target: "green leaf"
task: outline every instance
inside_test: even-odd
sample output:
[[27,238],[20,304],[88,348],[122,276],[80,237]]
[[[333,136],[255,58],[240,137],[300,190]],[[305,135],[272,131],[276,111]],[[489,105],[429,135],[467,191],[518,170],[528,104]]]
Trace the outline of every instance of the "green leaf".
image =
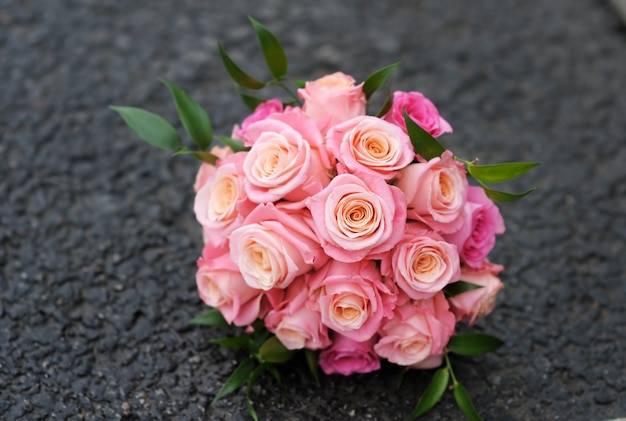
[[119,106],[110,106],[110,108],[119,113],[125,122],[140,138],[155,147],[167,150],[178,150],[182,145],[181,139],[175,128],[161,116],[139,108]]
[[255,368],[256,362],[252,358],[248,358],[238,366],[218,392],[210,404],[211,407],[220,399],[234,392],[246,382]]
[[420,398],[412,414],[410,419],[414,420],[427,412],[436,405],[443,395],[449,382],[449,372],[447,368],[440,368],[435,373],[429,385]]
[[210,145],[213,135],[213,129],[209,117],[202,107],[182,89],[164,79],[160,79],[168,88],[174,101],[180,119],[186,131],[197,146],[203,150],[207,149]]
[[416,153],[417,153],[425,159],[430,160],[436,157],[440,157],[445,150],[445,149],[436,139],[417,124],[408,114],[405,109],[403,110],[405,122],[407,129],[410,138]]
[[268,67],[273,76],[277,79],[280,79],[286,75],[288,68],[288,63],[286,55],[281,44],[273,33],[260,23],[251,17],[249,15],[249,19],[253,26],[258,38]]
[[317,386],[320,387],[319,370],[319,358],[318,353],[314,351],[309,349],[305,349],[305,357],[309,370],[313,377]]
[[380,118],[382,117],[390,110],[393,103],[393,98],[390,92],[387,93],[387,98],[385,102],[378,113],[375,116]]
[[267,369],[274,378],[278,384],[280,389],[281,395],[281,400],[283,405],[285,405],[285,399],[286,401],[285,393],[285,389],[281,379],[280,374],[276,368],[273,364],[268,364]]
[[251,149],[250,148],[245,146],[243,142],[239,140],[233,139],[229,137],[220,135],[217,135],[216,138],[225,145],[229,147],[235,152],[247,151]]
[[399,66],[401,62],[396,62],[396,63],[389,65],[378,70],[373,73],[366,78],[364,82],[362,90],[366,96],[366,100],[370,98],[372,94],[385,84],[389,78],[396,70]]
[[455,383],[453,389],[454,397],[458,406],[465,415],[469,421],[481,421],[482,419],[478,414],[475,409],[473,405],[470,397],[465,387],[460,383]]
[[476,179],[485,183],[495,183],[508,181],[517,178],[530,170],[542,164],[538,162],[511,162],[509,163],[505,163],[486,165],[477,165],[470,163],[468,166],[468,172]]
[[272,336],[264,342],[259,349],[259,355],[262,360],[267,362],[274,363],[281,363],[287,361],[293,357],[293,352],[285,347],[276,336]]
[[242,87],[254,90],[262,89],[265,85],[265,83],[261,82],[245,73],[239,66],[237,66],[234,62],[228,55],[223,48],[222,44],[218,40],[218,47],[222,61],[227,71],[233,80]]
[[268,366],[266,363],[262,363],[257,366],[250,376],[247,386],[246,393],[246,398],[247,408],[250,415],[255,421],[258,421],[258,417],[254,408],[253,402],[251,396],[252,389],[257,379],[261,374],[267,370]]
[[241,98],[248,108],[249,108],[253,111],[262,103],[266,101],[264,99],[249,95],[245,94],[240,94]]
[[473,332],[471,333],[461,333],[451,337],[447,345],[448,350],[459,355],[470,356],[480,355],[489,352],[498,348],[504,344],[504,342],[498,338],[488,334],[477,332]]
[[518,200],[531,193],[536,188],[532,188],[525,192],[518,194],[495,190],[488,187],[483,184],[481,184],[487,196],[488,197],[495,202],[509,202],[513,201]]
[[200,315],[195,317],[189,321],[189,324],[198,325],[218,327],[223,328],[231,326],[224,318],[220,312],[216,309],[212,309]]
[[248,347],[249,343],[250,343],[250,339],[249,335],[240,335],[240,336],[220,338],[210,340],[211,343],[235,349],[244,348]]
[[215,155],[209,152],[203,151],[192,151],[193,155],[198,159],[203,162],[207,163],[211,165],[215,165],[219,158]]
[[448,298],[453,297],[472,290],[483,288],[483,286],[471,283],[461,280],[460,280],[453,283],[449,284],[444,287],[443,291],[447,299]]
[[298,88],[305,88],[306,84],[306,81],[304,80],[295,80],[295,79],[291,82]]

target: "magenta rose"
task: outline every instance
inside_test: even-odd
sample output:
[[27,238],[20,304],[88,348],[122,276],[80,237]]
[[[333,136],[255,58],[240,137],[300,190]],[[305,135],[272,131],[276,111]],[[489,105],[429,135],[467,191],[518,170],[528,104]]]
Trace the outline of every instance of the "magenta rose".
[[245,281],[230,258],[226,248],[217,248],[208,243],[204,249],[202,258],[198,259],[198,269],[196,275],[196,281],[199,295],[202,301],[209,306],[217,308],[228,322],[240,326],[245,326],[250,324],[265,313],[262,308],[262,301],[264,294],[262,290],[251,288]]
[[322,322],[331,329],[355,341],[366,341],[375,335],[380,326],[383,317],[391,317],[393,308],[395,304],[395,298],[383,283],[379,272],[374,261],[363,261],[355,263],[344,263],[331,260],[328,264],[308,276],[307,281],[315,301],[309,304],[320,310]]
[[325,348],[331,344],[328,334],[328,329],[321,321],[320,313],[309,308],[305,304],[309,296],[309,292],[303,277],[299,277],[287,288],[285,298],[279,306],[268,313],[264,320],[269,331],[273,332],[286,348],[292,350],[305,348],[313,350]]
[[368,373],[380,369],[380,359],[373,350],[373,346],[376,340],[375,336],[368,340],[363,342],[358,342],[335,332],[333,336],[333,342],[331,347],[323,350],[320,354],[319,359],[319,364],[325,374],[329,375],[335,373],[347,376],[356,373]]
[[322,157],[326,152],[317,147],[321,140],[321,135],[312,123],[308,125],[304,124],[301,112],[293,110],[280,115],[275,114],[270,118],[254,123],[248,127],[247,134],[253,145],[244,162],[243,168],[246,176],[245,187],[248,197],[256,203],[274,202],[283,199],[298,202],[320,191],[329,183],[330,177],[327,170],[329,163],[328,156]]
[[444,133],[452,133],[452,128],[449,123],[440,116],[438,111],[434,104],[422,94],[418,92],[407,92],[395,91],[393,97],[393,101],[391,109],[382,118],[396,125],[406,132],[407,130],[403,112],[404,109],[412,119],[417,124],[433,136],[437,137]]
[[391,276],[397,285],[412,299],[425,299],[431,297],[443,289],[447,284],[459,280],[460,266],[459,256],[455,246],[447,242],[438,234],[428,229],[423,225],[418,223],[409,223],[403,239],[393,250],[391,254],[382,259],[381,266],[381,273],[385,276]]
[[442,292],[440,292],[427,300],[408,302],[395,308],[393,318],[384,322],[379,332],[380,338],[374,347],[375,352],[381,357],[386,359],[395,364],[417,368],[432,368],[440,365],[445,346],[454,332],[455,320],[454,314],[450,312],[448,303]]
[[503,266],[484,261],[480,268],[474,268],[463,266],[461,270],[461,280],[478,285],[482,287],[449,298],[451,308],[458,320],[468,319],[470,325],[474,324],[477,318],[489,314],[495,306],[496,298],[499,291],[504,287],[497,275],[505,268]]
[[343,174],[335,177],[326,188],[309,199],[306,203],[311,212],[317,233],[326,254],[341,262],[356,262],[371,256],[388,251],[396,245],[403,235],[406,216],[406,199],[397,187],[388,185],[381,177],[362,174],[358,177],[351,174]]
[[440,156],[423,163],[411,164],[399,172],[398,186],[405,195],[408,205],[407,218],[422,221],[435,231],[442,233],[452,233],[459,230],[464,222],[464,212],[467,196],[468,184],[464,166],[453,158],[452,152],[447,150]]
[[445,236],[446,240],[456,245],[458,249],[462,261],[468,265],[475,268],[479,268],[489,253],[493,248],[496,240],[495,235],[504,233],[505,229],[504,221],[497,206],[487,197],[482,187],[469,186],[466,208],[467,219],[459,231]]
[[382,177],[387,180],[394,178],[398,170],[405,167],[413,161],[415,153],[409,137],[399,127],[378,118],[370,116],[357,116],[331,128],[326,137],[326,143],[329,150],[339,162],[338,168],[346,167],[343,172],[354,173],[364,172]]
[[303,109],[307,116],[315,120],[322,133],[326,133],[331,127],[337,124],[350,119],[356,116],[365,114],[366,97],[362,90],[363,84],[355,85],[355,79],[341,72],[337,72],[323,77],[314,81],[306,82],[304,89],[299,89],[298,94],[304,101]]
[[285,288],[297,277],[312,269],[321,267],[328,259],[321,248],[316,236],[310,227],[312,223],[308,210],[292,211],[283,211],[276,208],[273,204],[258,205],[246,218],[241,225],[230,234],[230,257],[235,262],[249,286],[266,291],[275,288]]
[[254,123],[265,119],[274,113],[278,113],[283,111],[283,105],[281,101],[277,99],[270,99],[260,104],[255,108],[254,112],[244,119],[241,125],[241,127],[237,126],[234,127],[232,137],[235,139],[242,140],[246,146],[252,146],[252,144],[247,141],[246,133],[250,125]]

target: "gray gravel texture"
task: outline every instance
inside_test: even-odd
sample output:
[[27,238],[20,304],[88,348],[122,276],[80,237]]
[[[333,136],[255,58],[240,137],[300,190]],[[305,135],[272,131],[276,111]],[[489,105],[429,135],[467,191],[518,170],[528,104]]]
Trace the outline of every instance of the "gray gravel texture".
[[[340,69],[361,80],[373,70],[401,59],[403,64],[392,80],[393,89],[420,90],[433,100],[456,131],[444,140],[458,155],[495,163],[516,160],[541,160],[544,165],[509,188],[539,187],[528,199],[501,207],[508,226],[491,258],[507,267],[497,310],[477,327],[506,339],[506,345],[489,356],[456,361],[457,375],[470,391],[478,410],[488,420],[599,420],[626,416],[626,273],[624,265],[626,225],[626,29],[606,2],[595,0],[375,1],[329,1],[71,0],[0,0],[0,418],[10,420],[157,420],[248,420],[243,393],[235,393],[207,412],[206,405],[244,355],[207,343],[227,332],[188,326],[188,320],[205,309],[195,293],[195,260],[202,246],[192,209],[196,163],[190,158],[174,158],[137,140],[107,104],[142,106],[175,120],[175,110],[159,77],[164,77],[187,89],[210,113],[217,131],[226,134],[246,114],[218,57],[215,41],[220,38],[230,53],[251,73],[265,78],[264,63],[246,15],[252,15],[272,29],[285,44],[294,77],[312,79]],[[390,367],[371,375],[324,377],[318,389],[300,361],[282,371],[287,395],[284,405],[273,379],[264,377],[252,391],[261,420],[404,420],[430,378],[430,372],[412,372],[399,391],[392,387],[395,373]],[[449,392],[428,420],[462,420]]]

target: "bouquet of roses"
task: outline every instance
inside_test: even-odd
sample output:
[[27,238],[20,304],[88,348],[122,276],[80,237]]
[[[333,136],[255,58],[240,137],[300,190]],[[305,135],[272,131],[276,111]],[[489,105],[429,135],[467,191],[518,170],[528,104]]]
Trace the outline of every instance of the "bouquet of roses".
[[[493,309],[498,291],[503,287],[498,275],[504,268],[487,260],[497,235],[504,232],[504,221],[494,201],[512,201],[531,192],[516,194],[495,190],[487,185],[510,180],[537,166],[537,162],[482,165],[456,157],[436,139],[453,129],[425,96],[417,92],[393,92],[375,115],[367,113],[371,96],[387,83],[399,63],[379,69],[358,85],[352,77],[339,72],[306,82],[287,79],[287,58],[275,35],[251,18],[272,78],[264,83],[244,72],[218,44],[223,63],[252,112],[228,136],[215,136],[207,114],[186,92],[166,81],[182,123],[198,149],[185,148],[175,128],[159,116],[138,108],[113,107],[139,136],[150,144],[182,154],[193,154],[202,161],[195,183],[194,213],[202,229],[205,244],[198,262],[196,281],[200,298],[213,310],[191,321],[197,324],[247,327],[240,335],[213,341],[224,346],[248,348],[251,356],[238,367],[215,398],[214,402],[248,382],[248,408],[253,418],[257,418],[250,399],[251,385],[264,370],[281,380],[274,365],[289,360],[297,350],[303,350],[315,379],[319,367],[327,374],[365,373],[380,369],[382,359],[406,368],[423,369],[439,368],[415,408],[412,419],[424,414],[439,400],[451,380],[455,399],[468,418],[479,419],[466,391],[454,375],[448,354],[477,355],[497,348],[503,342],[485,333],[456,333],[456,322],[465,321],[470,325]],[[276,86],[290,94],[288,101],[242,93]],[[223,145],[210,147],[215,138]],[[479,185],[468,184],[468,175]]]

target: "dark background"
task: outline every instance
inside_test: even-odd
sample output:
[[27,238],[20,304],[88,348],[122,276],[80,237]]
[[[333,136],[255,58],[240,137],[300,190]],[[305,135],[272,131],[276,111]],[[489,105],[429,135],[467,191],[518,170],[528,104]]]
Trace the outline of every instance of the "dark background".
[[[441,140],[458,155],[491,163],[516,160],[541,161],[545,164],[508,188],[538,187],[537,191],[522,201],[501,206],[508,227],[490,258],[506,266],[498,308],[477,327],[505,339],[506,345],[490,356],[456,361],[457,372],[485,419],[600,420],[626,416],[626,336],[624,244],[626,233],[626,30],[606,2],[597,0],[381,1],[308,1],[0,0],[0,419],[142,420],[165,419],[247,419],[243,393],[235,393],[209,413],[204,409],[243,355],[208,343],[208,339],[227,333],[188,325],[189,319],[204,310],[195,290],[195,261],[201,250],[200,234],[192,212],[192,187],[197,165],[191,157],[174,158],[139,141],[107,106],[113,104],[141,106],[176,120],[169,94],[157,78],[162,76],[188,90],[209,112],[218,133],[227,134],[246,114],[217,55],[217,38],[245,69],[263,79],[267,75],[247,13],[271,28],[286,47],[293,77],[314,79],[339,69],[361,80],[375,69],[402,59],[403,64],[391,81],[392,89],[419,90],[432,99],[456,131]],[[301,362],[282,370],[287,398],[283,406],[278,387],[270,377],[262,378],[253,392],[260,418],[279,420],[405,420],[432,373],[412,371],[399,391],[392,388],[395,372],[391,368],[369,375],[323,377],[321,388],[316,387]],[[462,419],[449,392],[429,419]]]

